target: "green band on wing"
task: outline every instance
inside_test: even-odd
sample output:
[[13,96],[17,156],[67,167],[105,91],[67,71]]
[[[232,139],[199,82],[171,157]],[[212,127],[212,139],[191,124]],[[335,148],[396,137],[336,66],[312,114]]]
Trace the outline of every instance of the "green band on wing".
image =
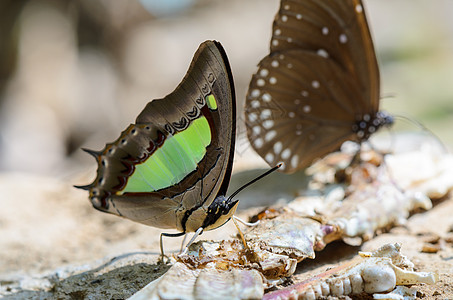
[[215,110],[217,109],[217,105],[216,100],[213,94],[209,94],[211,95],[206,96],[206,102],[208,106],[209,109],[211,110]]
[[129,178],[126,186],[122,192],[153,192],[171,186],[180,182],[183,178],[196,169],[197,165],[206,154],[206,148],[211,142],[211,134],[209,124],[206,117],[202,116],[195,120],[184,130],[172,136],[167,137],[163,145],[159,148],[143,163],[136,165],[134,173]]

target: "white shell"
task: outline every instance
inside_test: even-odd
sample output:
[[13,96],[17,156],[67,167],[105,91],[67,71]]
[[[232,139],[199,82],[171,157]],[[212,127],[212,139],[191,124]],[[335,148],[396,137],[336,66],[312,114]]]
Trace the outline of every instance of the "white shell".
[[397,285],[410,285],[418,283],[434,284],[439,280],[438,275],[433,273],[414,272],[412,266],[414,265],[404,256],[400,252],[401,245],[397,243],[393,244],[387,244],[375,251],[370,253],[358,253],[363,258],[357,262],[350,262],[341,266],[337,267],[317,276],[319,279],[300,283],[284,289],[265,295],[265,299],[269,300],[274,299],[288,299],[292,298],[303,299],[315,299],[330,296],[345,296],[364,292],[372,294],[392,291],[396,289],[395,295],[403,290],[407,295],[408,290],[397,288]]
[[215,295],[216,299],[261,299],[264,292],[261,276],[259,272],[255,270],[243,270],[234,268],[230,270],[221,270],[211,267],[196,269],[192,269],[186,264],[177,261],[163,276],[151,282],[141,290],[128,299],[133,300],[172,299],[208,299]]

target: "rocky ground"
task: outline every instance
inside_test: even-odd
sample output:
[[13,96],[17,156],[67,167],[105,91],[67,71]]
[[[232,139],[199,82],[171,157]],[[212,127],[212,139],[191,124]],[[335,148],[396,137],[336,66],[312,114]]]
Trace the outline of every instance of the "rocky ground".
[[[84,191],[75,190],[71,185],[75,182],[16,174],[0,176],[1,203],[0,218],[0,295],[5,299],[125,299],[166,271],[168,267],[157,263],[159,230],[101,213],[91,208]],[[365,243],[362,247],[352,247],[339,242],[328,245],[326,249],[318,254],[314,261],[305,261],[299,264],[295,277],[295,283],[314,274],[325,271],[328,267],[350,258],[360,249],[369,250],[375,249],[385,243],[402,242],[402,251],[415,265],[417,271],[438,272],[441,280],[434,286],[421,285],[417,287],[420,299],[453,299],[453,240],[452,225],[453,199],[446,198],[436,204],[430,211],[418,213],[411,216],[406,226],[394,228]],[[231,222],[220,229],[203,234],[202,239],[217,239],[228,238],[237,232]],[[181,240],[168,238],[164,241],[166,250],[178,250]],[[256,208],[240,211],[242,216],[256,212]],[[243,180],[243,174],[237,174],[231,185],[236,185],[235,180]],[[434,253],[426,253],[430,248],[439,250]]]

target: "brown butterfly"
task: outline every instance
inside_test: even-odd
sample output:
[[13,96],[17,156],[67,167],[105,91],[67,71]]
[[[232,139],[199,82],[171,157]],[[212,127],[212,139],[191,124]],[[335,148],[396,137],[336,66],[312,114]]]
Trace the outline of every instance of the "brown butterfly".
[[372,40],[368,26],[363,5],[360,0],[282,0],[280,8],[275,18],[269,54],[259,64],[259,69],[252,77],[246,100],[246,116],[247,134],[253,148],[272,166],[282,161],[284,172],[291,173],[308,166],[315,160],[337,149],[347,140],[363,142],[382,126],[393,123],[393,118],[384,112],[379,111],[380,86],[379,71]]

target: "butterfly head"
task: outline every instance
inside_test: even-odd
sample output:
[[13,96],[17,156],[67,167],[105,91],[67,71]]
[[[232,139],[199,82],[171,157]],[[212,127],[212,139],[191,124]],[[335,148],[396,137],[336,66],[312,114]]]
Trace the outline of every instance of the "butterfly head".
[[384,111],[380,111],[376,114],[377,118],[381,121],[381,126],[385,126],[388,127],[393,125],[394,121],[394,117],[386,112]]
[[217,228],[223,225],[230,220],[230,219],[236,211],[237,207],[239,203],[239,200],[233,200],[222,195],[220,195],[214,200],[208,208],[206,216],[202,226],[205,230],[209,230]]
[[367,140],[370,136],[383,126],[391,126],[394,122],[394,117],[383,111],[380,111],[373,115],[366,114],[358,118],[356,122],[352,127],[352,131],[356,133],[358,141],[362,141]]

